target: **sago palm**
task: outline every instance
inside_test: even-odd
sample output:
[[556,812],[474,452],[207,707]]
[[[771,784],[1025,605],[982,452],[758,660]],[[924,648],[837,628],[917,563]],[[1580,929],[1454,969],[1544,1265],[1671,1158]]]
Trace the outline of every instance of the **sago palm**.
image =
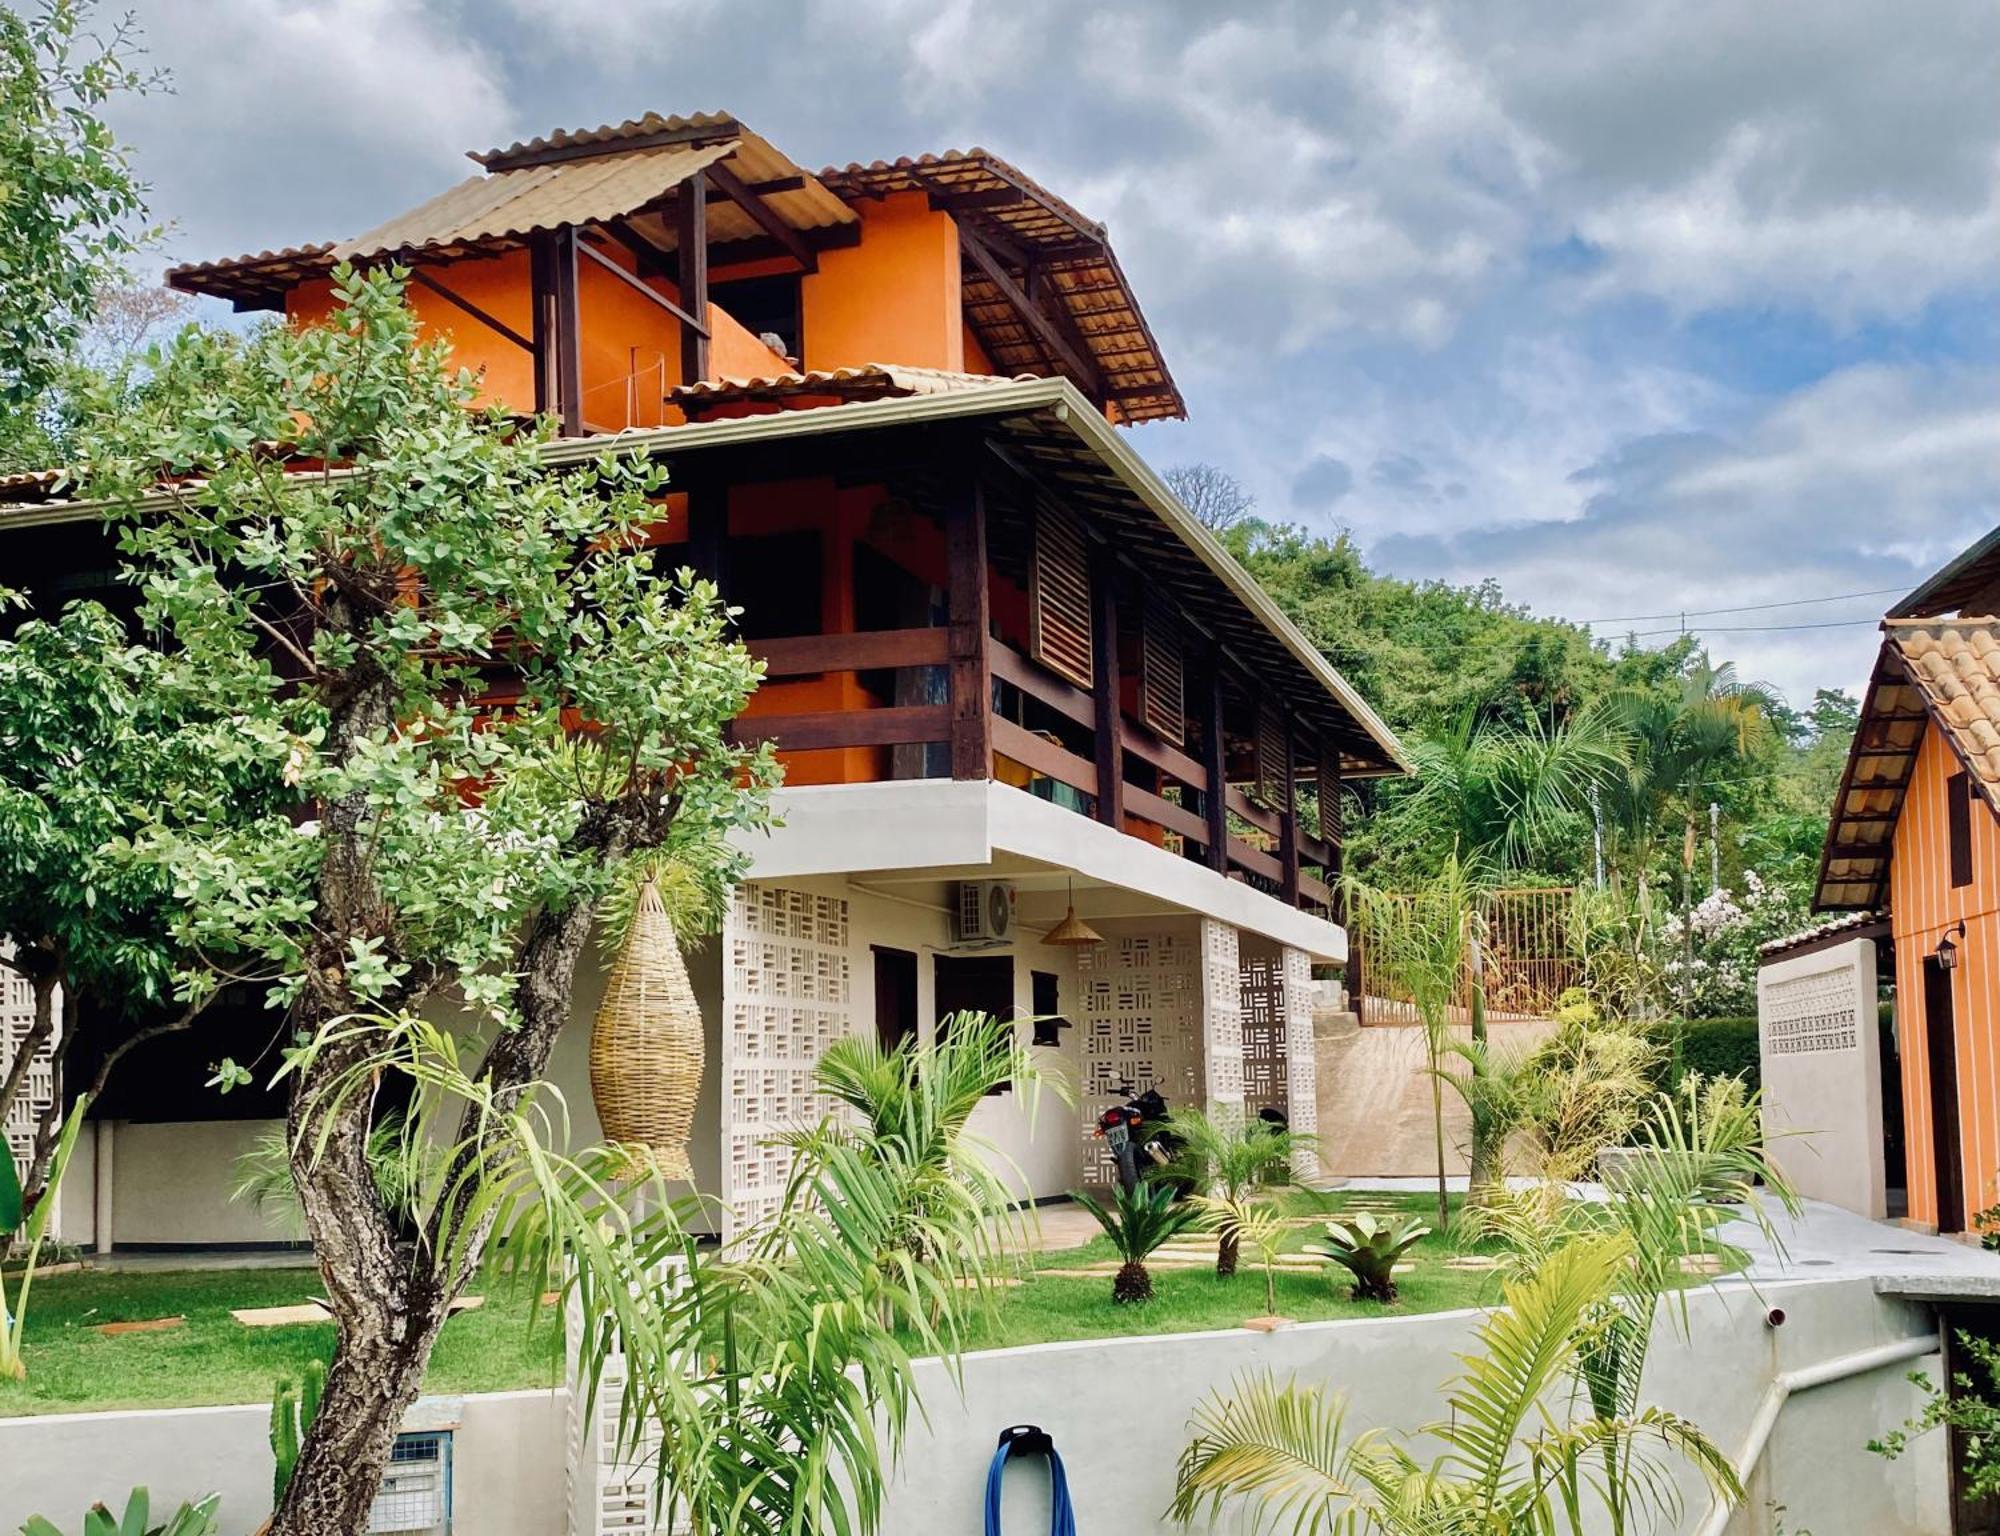
[[1201,1221],[1202,1210],[1193,1204],[1177,1202],[1173,1189],[1165,1182],[1143,1181],[1130,1191],[1119,1186],[1109,1207],[1085,1191],[1072,1191],[1072,1198],[1101,1225],[1122,1261],[1114,1280],[1112,1300],[1120,1304],[1151,1300],[1153,1283],[1144,1261],[1165,1242]]
[[1226,1210],[1243,1206],[1257,1189],[1291,1181],[1292,1154],[1313,1144],[1314,1137],[1262,1119],[1216,1119],[1196,1107],[1174,1111],[1166,1130],[1181,1139],[1181,1150],[1164,1171],[1168,1177],[1186,1181],[1191,1188],[1220,1198],[1220,1204],[1207,1208],[1218,1237],[1216,1276],[1224,1279],[1236,1273],[1243,1233],[1226,1215]]

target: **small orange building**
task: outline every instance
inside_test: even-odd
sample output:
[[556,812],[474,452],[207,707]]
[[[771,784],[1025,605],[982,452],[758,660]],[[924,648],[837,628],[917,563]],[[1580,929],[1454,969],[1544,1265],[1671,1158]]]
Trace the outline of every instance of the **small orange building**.
[[1906,597],[1883,622],[1884,638],[1831,819],[1814,903],[1820,911],[1883,913],[1893,951],[1896,1026],[1909,1218],[1946,1233],[1969,1230],[1977,1212],[2000,1203],[2000,616],[2000,529]]

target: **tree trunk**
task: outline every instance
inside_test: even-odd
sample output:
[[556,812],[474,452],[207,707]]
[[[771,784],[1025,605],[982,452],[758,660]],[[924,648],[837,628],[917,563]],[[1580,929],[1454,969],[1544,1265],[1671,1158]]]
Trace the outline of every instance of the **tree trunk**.
[[1142,1302],[1150,1300],[1154,1294],[1150,1273],[1142,1263],[1128,1262],[1122,1265],[1114,1278],[1113,1301],[1118,1304]]
[[1223,1228],[1218,1235],[1218,1245],[1216,1273],[1218,1278],[1231,1278],[1238,1272],[1240,1247],[1240,1232],[1233,1224]]

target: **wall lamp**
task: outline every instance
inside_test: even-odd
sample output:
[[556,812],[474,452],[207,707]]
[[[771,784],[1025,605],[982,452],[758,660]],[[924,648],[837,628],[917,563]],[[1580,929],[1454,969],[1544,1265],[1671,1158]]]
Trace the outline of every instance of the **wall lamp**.
[[1966,923],[1962,920],[1942,936],[1934,951],[1934,956],[1943,970],[1949,972],[1955,969],[1959,954],[1959,944],[1953,939],[1954,932],[1962,939],[1966,932]]

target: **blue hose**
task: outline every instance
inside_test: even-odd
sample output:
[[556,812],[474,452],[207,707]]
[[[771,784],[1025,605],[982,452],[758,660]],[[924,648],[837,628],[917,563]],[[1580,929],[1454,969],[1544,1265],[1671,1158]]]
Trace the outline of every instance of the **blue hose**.
[[[1050,1467],[1052,1504],[1051,1536],[1076,1536],[1076,1521],[1068,1489],[1065,1469],[1061,1457],[1042,1435],[1034,1446],[1021,1446],[1023,1454],[1045,1454]],[[1002,1536],[1001,1497],[1005,1467],[1015,1447],[1015,1439],[1003,1435],[990,1464],[985,1491],[985,1536]]]

